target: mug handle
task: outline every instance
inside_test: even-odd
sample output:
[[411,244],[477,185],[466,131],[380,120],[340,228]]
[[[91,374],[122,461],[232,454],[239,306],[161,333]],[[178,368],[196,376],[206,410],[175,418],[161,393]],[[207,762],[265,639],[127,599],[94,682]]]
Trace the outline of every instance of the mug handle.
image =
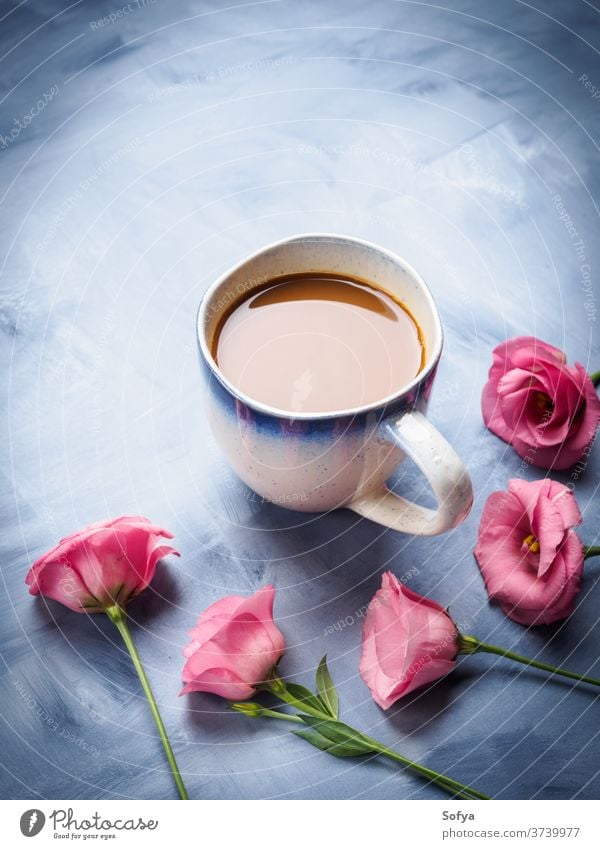
[[437,509],[430,509],[407,500],[388,490],[385,485],[376,490],[363,493],[346,506],[362,516],[401,532],[416,535],[437,535],[449,530],[462,522],[470,511],[473,500],[472,484],[465,466],[452,447],[422,413],[412,410],[400,415],[389,416],[381,422],[380,431],[383,438],[399,446],[419,467],[430,484],[438,503]]

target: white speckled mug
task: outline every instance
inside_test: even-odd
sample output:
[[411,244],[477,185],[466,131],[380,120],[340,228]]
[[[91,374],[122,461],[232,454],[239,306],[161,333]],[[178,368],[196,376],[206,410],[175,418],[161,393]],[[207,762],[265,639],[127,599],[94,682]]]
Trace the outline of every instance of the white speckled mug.
[[[197,324],[198,340],[207,384],[208,410],[216,440],[238,476],[266,500],[299,511],[326,511],[343,506],[390,528],[411,534],[438,535],[459,524],[469,513],[473,498],[470,477],[456,453],[424,415],[442,348],[442,327],[433,299],[423,280],[407,263],[387,250],[365,241],[337,235],[310,234],[292,237],[263,248],[221,276],[206,292],[200,306]],[[223,375],[211,353],[221,320],[234,303],[270,279],[298,272],[331,272],[369,281],[406,305],[421,329],[425,343],[426,361],[418,376],[379,403],[318,414],[278,410],[246,396]],[[407,454],[413,459],[425,475],[438,501],[434,511],[405,499],[387,489],[386,482]]]

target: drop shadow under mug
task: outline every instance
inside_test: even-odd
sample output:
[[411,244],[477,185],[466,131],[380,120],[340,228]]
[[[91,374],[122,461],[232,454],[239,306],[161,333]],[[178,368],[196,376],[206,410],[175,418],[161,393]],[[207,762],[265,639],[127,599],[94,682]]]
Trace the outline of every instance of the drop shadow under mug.
[[[207,392],[208,414],[217,443],[238,476],[265,500],[294,510],[320,512],[344,507],[388,527],[410,534],[438,535],[461,523],[468,514],[473,498],[470,478],[459,456],[425,416],[444,337],[439,316],[430,292],[421,277],[406,262],[385,249],[359,239],[339,235],[309,234],[290,237],[261,249],[218,278],[202,298],[197,321],[197,332]],[[416,377],[380,402],[320,414],[280,410],[246,396],[224,376],[211,353],[224,316],[255,289],[279,277],[302,272],[327,272],[362,280],[386,292],[405,305],[423,332],[426,360]],[[436,510],[409,501],[387,488],[386,483],[407,454],[420,467],[437,500]]]

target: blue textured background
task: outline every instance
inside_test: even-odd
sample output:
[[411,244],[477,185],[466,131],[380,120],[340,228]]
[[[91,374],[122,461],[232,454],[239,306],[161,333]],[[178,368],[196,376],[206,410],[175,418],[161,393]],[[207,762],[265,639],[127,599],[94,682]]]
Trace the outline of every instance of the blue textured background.
[[[151,590],[131,606],[132,628],[155,689],[192,797],[200,798],[443,798],[443,794],[386,763],[335,760],[290,736],[287,726],[230,715],[216,697],[179,697],[182,647],[199,611],[227,592],[247,593],[270,581],[277,585],[276,616],[290,643],[282,672],[309,685],[319,657],[327,650],[346,720],[404,752],[501,798],[598,798],[599,726],[596,694],[489,657],[465,658],[453,676],[382,713],[357,674],[362,609],[386,567],[447,606],[466,631],[546,660],[600,676],[598,565],[589,560],[577,613],[561,628],[526,631],[489,605],[472,553],[481,506],[510,476],[539,477],[482,426],[479,401],[493,346],[507,336],[533,332],[595,371],[600,365],[593,301],[598,284],[585,295],[578,240],[595,277],[599,254],[598,228],[600,99],[599,18],[591,3],[579,2],[407,2],[296,2],[280,0],[242,4],[183,2],[132,3],[113,24],[98,19],[125,6],[103,2],[31,1],[0,4],[0,217],[2,397],[4,404],[0,640],[1,792],[4,797],[170,798],[174,791],[148,709],[116,633],[103,617],[86,618],[29,596],[23,581],[29,564],[61,536],[102,517],[139,512],[173,530],[182,558],[163,563]],[[477,496],[472,516],[460,529],[438,539],[405,538],[347,513],[306,517],[263,503],[230,474],[205,427],[193,319],[202,292],[219,273],[259,246],[298,231],[341,231],[374,240],[402,254],[429,281],[446,327],[446,346],[430,410],[432,419],[468,461]],[[600,508],[596,494],[600,456],[597,448],[574,489],[584,516],[582,539],[595,542]],[[407,466],[400,475],[402,487],[420,497],[420,480]],[[552,198],[559,193],[578,236],[569,233]],[[31,110],[45,93],[45,107],[31,118]]]

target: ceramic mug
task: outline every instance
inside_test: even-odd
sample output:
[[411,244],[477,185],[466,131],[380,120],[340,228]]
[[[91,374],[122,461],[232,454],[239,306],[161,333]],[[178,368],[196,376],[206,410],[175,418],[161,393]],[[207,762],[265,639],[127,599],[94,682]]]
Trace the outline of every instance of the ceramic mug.
[[[238,476],[265,500],[296,510],[318,512],[344,507],[388,527],[410,534],[429,535],[441,534],[465,520],[473,499],[470,478],[459,456],[425,416],[443,341],[441,322],[431,295],[420,275],[403,260],[387,250],[365,241],[340,235],[310,234],[290,237],[261,249],[215,280],[203,297],[198,314],[197,332],[207,390],[208,412],[216,441]],[[222,374],[211,352],[222,321],[234,304],[269,280],[299,272],[330,272],[362,279],[394,296],[408,308],[422,330],[427,361],[417,376],[384,400],[354,408],[314,414],[276,409],[245,395]],[[386,482],[408,454],[427,478],[438,504],[434,510],[407,500],[386,488]]]

